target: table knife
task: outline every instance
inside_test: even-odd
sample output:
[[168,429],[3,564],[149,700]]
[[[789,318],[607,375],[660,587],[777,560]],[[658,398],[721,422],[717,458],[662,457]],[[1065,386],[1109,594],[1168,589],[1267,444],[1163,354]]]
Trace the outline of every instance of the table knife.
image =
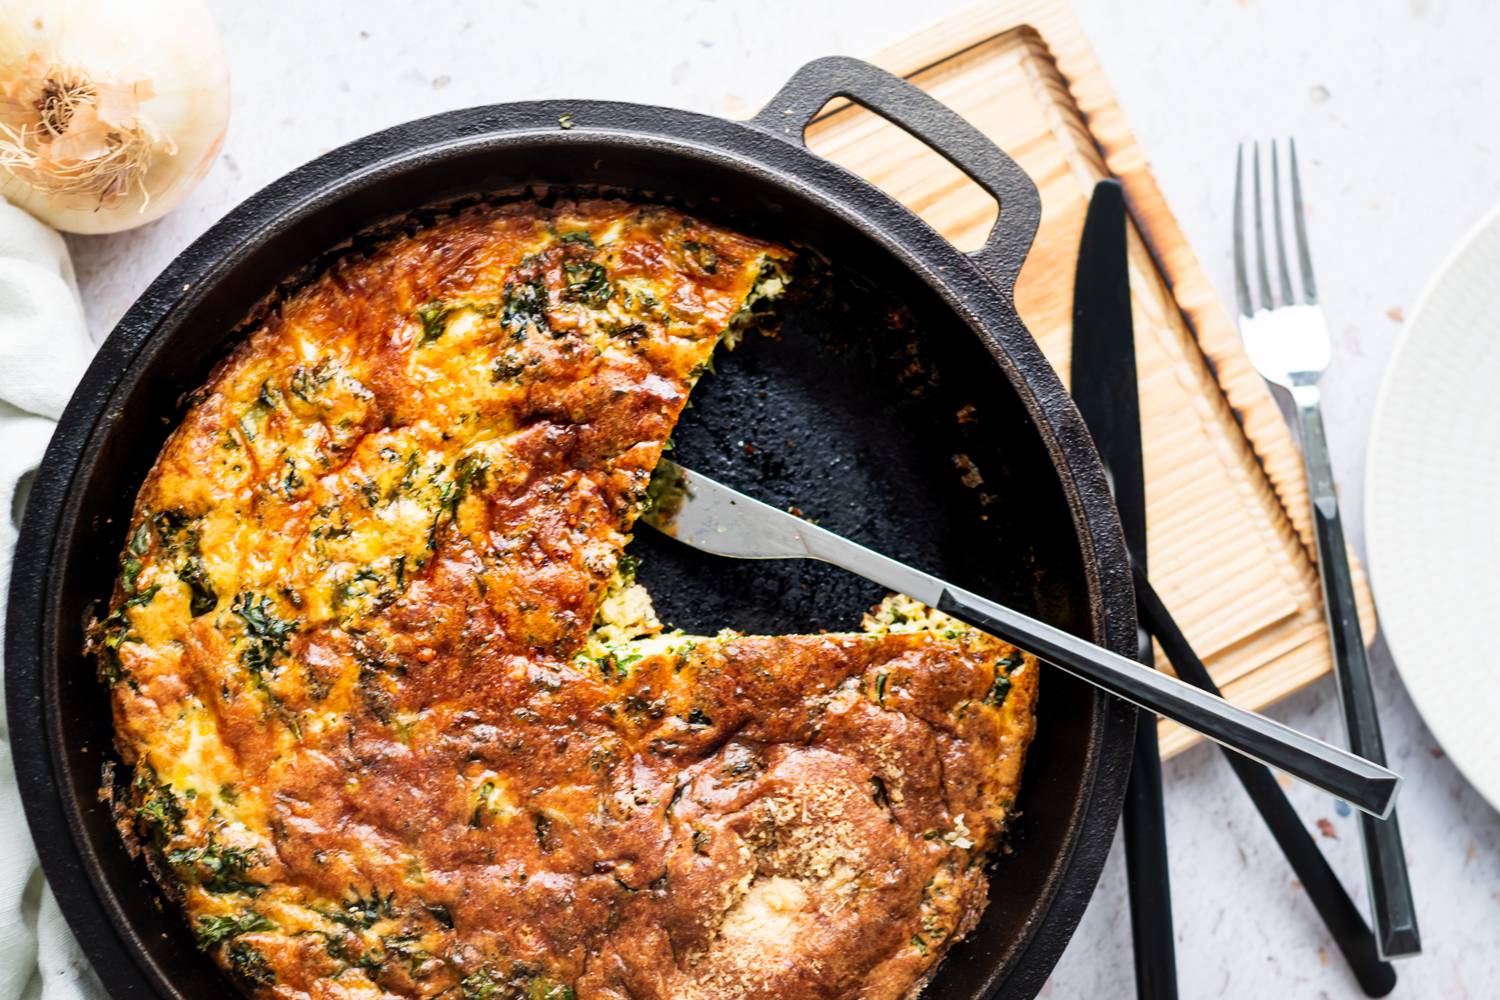
[[[1141,443],[1137,373],[1129,281],[1126,209],[1119,181],[1101,180],[1094,188],[1081,237],[1074,286],[1070,384],[1072,394],[1107,468],[1131,561],[1144,572],[1147,554],[1145,484]],[[1178,992],[1161,763],[1155,714],[1144,710],[1138,712],[1130,775],[1122,814],[1137,994],[1143,1000],[1175,1000]],[[1153,665],[1153,643],[1144,629],[1137,628],[1137,660],[1149,667]]]

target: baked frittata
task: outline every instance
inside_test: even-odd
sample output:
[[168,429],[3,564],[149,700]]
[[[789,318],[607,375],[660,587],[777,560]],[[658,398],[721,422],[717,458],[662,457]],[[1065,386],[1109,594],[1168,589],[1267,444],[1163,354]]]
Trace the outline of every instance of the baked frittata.
[[786,282],[791,253],[664,208],[593,199],[473,208],[342,262],[288,299],[215,370],[164,447],[137,498],[111,608],[90,637],[112,691],[117,747],[131,774],[120,823],[212,955],[249,994],[290,998],[450,997],[454,1000],[686,1000],[914,997],[950,944],[973,926],[986,901],[985,863],[1005,825],[1034,723],[1036,663],[1013,648],[901,598],[890,598],[851,634],[693,637],[662,629],[623,552],[669,434],[717,343],[756,322]]

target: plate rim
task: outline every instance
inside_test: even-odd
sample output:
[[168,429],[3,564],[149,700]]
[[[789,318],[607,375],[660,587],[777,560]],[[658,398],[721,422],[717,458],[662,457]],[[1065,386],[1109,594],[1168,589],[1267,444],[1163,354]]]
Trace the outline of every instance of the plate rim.
[[1471,762],[1451,753],[1434,721],[1432,697],[1421,695],[1422,684],[1414,682],[1419,673],[1402,668],[1403,661],[1416,662],[1406,655],[1414,653],[1418,638],[1401,631],[1399,615],[1390,615],[1390,603],[1382,604],[1380,581],[1384,572],[1381,567],[1391,568],[1390,557],[1381,555],[1379,521],[1373,516],[1378,500],[1375,482],[1382,468],[1391,462],[1389,456],[1388,434],[1382,430],[1388,421],[1387,411],[1415,338],[1430,305],[1455,267],[1472,251],[1476,243],[1493,228],[1500,228],[1500,204],[1495,204],[1473,223],[1444,255],[1415,300],[1411,314],[1401,328],[1386,364],[1374,402],[1365,454],[1362,507],[1366,564],[1379,616],[1379,632],[1389,648],[1394,666],[1424,725],[1471,788],[1494,809],[1500,812],[1500,768],[1493,776],[1471,766]]

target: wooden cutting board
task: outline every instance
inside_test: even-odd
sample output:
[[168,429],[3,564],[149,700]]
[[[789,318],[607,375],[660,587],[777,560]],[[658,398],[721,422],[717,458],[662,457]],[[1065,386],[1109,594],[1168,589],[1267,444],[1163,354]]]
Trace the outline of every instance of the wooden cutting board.
[[[1016,289],[1020,315],[1056,368],[1068,372],[1073,281],[1078,241],[1093,183],[1111,175],[1122,181],[1132,219],[1130,262],[1148,501],[1149,559],[1154,584],[1229,699],[1261,709],[1331,671],[1303,471],[1293,438],[1266,386],[1248,362],[1229,314],[1217,297],[1169,210],[1080,26],[1066,4],[1057,0],[997,0],[969,8],[875,55],[872,61],[920,86],[973,123],[1015,159],[1041,189],[1042,223]],[[857,106],[837,101],[807,130],[811,148],[865,177],[912,208],[961,248],[978,247],[996,215],[996,204],[966,177],[901,130]],[[1196,741],[1196,735],[1165,721],[1160,731],[1164,754],[1175,753]],[[1366,635],[1373,635],[1373,606],[1363,572],[1354,565]],[[1228,252],[1229,225],[1226,205],[1225,244],[1208,252]],[[1223,150],[1226,171],[1234,151]]]

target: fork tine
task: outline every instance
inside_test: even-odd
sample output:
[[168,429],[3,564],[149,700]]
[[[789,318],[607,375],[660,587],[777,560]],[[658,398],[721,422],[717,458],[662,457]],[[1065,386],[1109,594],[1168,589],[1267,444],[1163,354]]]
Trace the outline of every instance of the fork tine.
[[1262,308],[1273,309],[1278,305],[1271,292],[1266,259],[1261,190],[1261,177],[1258,141],[1252,144],[1254,233],[1257,270],[1257,284],[1262,300]]
[[1280,173],[1276,140],[1270,142],[1271,154],[1271,183],[1272,197],[1271,202],[1273,226],[1277,255],[1277,263],[1282,303],[1289,305],[1295,302],[1288,266],[1288,256],[1283,233],[1282,208],[1280,188]]
[[1239,311],[1244,316],[1251,316],[1253,312],[1250,296],[1246,266],[1243,230],[1243,143],[1237,147],[1233,219],[1233,246],[1236,298]]
[[1296,154],[1295,139],[1289,139],[1289,154],[1292,196],[1293,220],[1298,247],[1300,272],[1305,302],[1309,304],[1317,304],[1317,294],[1306,231],[1300,179]]

